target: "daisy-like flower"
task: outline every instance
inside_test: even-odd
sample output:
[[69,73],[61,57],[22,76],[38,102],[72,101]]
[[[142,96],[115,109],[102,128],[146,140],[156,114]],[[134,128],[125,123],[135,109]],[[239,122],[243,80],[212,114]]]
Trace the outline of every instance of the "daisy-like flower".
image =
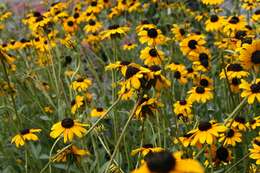
[[209,60],[211,59],[211,54],[209,50],[210,49],[204,48],[206,47],[201,47],[201,48],[198,52],[194,51],[190,52],[188,58],[189,60],[194,61],[198,61],[206,59]]
[[188,100],[192,102],[192,103],[196,101],[196,102],[200,103],[204,103],[209,100],[213,99],[213,95],[212,90],[211,88],[207,88],[200,86],[196,86],[198,87],[194,87],[189,91],[188,92],[189,95]]
[[187,173],[191,172],[196,173],[204,173],[204,169],[203,168],[198,161],[191,159],[183,159],[175,157],[171,152],[164,150],[165,151],[155,152],[151,152],[144,157],[144,161],[140,167],[132,172],[133,173]]
[[88,7],[87,6],[86,13],[90,13],[97,14],[101,12],[103,8],[102,2],[101,2],[97,0],[91,0]]
[[150,116],[151,116],[155,113],[154,112],[158,110],[158,108],[163,106],[163,104],[159,102],[156,98],[149,98],[146,94],[141,100],[141,101],[136,110],[135,114],[135,118],[138,119],[142,120],[147,117]]
[[100,33],[101,37],[102,40],[107,39],[109,39],[124,36],[122,35],[127,35],[125,34],[129,31],[129,27],[116,25],[111,25],[113,26],[109,26],[109,28],[107,30],[103,31]]
[[254,9],[260,6],[260,1],[258,0],[242,0],[242,6],[240,6],[244,9],[249,11]]
[[260,127],[260,116],[256,116],[258,117],[255,117],[246,124],[246,126],[250,129],[254,130],[259,127]]
[[217,123],[213,122],[203,121],[201,121],[196,129],[190,131],[189,133],[193,134],[192,137],[191,145],[195,145],[198,143],[203,144],[207,143],[208,144],[213,144],[215,141],[216,143],[216,137],[220,136],[219,135],[219,133],[226,131],[226,127]]
[[98,107],[94,109],[93,108],[90,114],[91,117],[99,117],[105,114],[106,110],[101,107]]
[[247,100],[249,104],[253,104],[256,99],[259,103],[260,101],[260,79],[256,79],[256,80],[250,83],[249,83],[242,79],[241,82],[241,84],[239,86],[240,89],[242,89],[241,97],[245,97],[249,98]]
[[208,5],[219,5],[223,3],[225,1],[223,0],[201,0],[202,3]]
[[94,20],[90,19],[88,22],[88,24],[84,27],[84,31],[87,33],[94,33],[100,31],[102,28],[102,23],[97,21],[98,20]]
[[75,99],[76,100],[72,100],[71,105],[71,113],[74,114],[75,114],[78,109],[82,106],[84,105],[84,97],[79,95],[77,95]]
[[[210,151],[211,153],[212,161],[215,166],[219,166],[221,163],[225,164],[229,162],[230,162],[231,158],[232,160],[231,151],[229,149],[223,146],[218,147],[218,148],[214,145],[211,146],[211,151]],[[208,161],[210,156],[210,155],[207,154],[207,155]]]
[[138,33],[144,30],[146,30],[152,28],[156,28],[156,26],[155,25],[150,23],[146,20],[141,21],[141,25],[140,23],[136,28],[136,32]]
[[164,44],[166,41],[166,37],[162,34],[161,30],[156,28],[157,27],[152,27],[154,28],[144,28],[144,30],[143,30],[138,33],[139,39],[139,40],[142,44],[146,43],[150,46],[154,46]]
[[132,64],[131,62],[127,61],[116,61],[118,62],[108,64],[105,68],[105,70],[110,70],[117,69],[121,71],[121,73],[125,73],[127,68],[130,64]]
[[212,88],[213,88],[213,80],[210,78],[204,75],[202,75],[200,76],[196,78],[195,78],[194,82],[197,86],[201,86],[207,88],[207,87]]
[[223,32],[227,34],[228,35],[229,35],[235,32],[235,31],[243,29],[247,24],[245,18],[245,16],[241,15],[239,16],[231,16],[225,21],[223,25],[224,25]]
[[234,77],[236,78],[233,78],[229,79],[230,87],[231,87],[231,91],[234,93],[239,93],[240,91],[239,85],[241,84],[241,79]]
[[155,48],[147,47],[145,49],[141,50],[140,59],[142,59],[144,62],[144,64],[149,66],[154,65],[160,65],[162,62],[164,58],[164,54],[163,51],[160,50],[154,47]]
[[63,26],[65,31],[69,33],[74,33],[78,28],[77,22],[76,21],[73,17],[69,17],[68,19],[64,20]]
[[180,48],[183,54],[189,57],[191,53],[192,53],[192,54],[201,52],[201,49],[205,48],[203,47],[206,42],[204,39],[204,37],[200,35],[191,35],[181,41],[180,46]]
[[232,64],[228,64],[225,68],[226,72],[226,75],[224,69],[221,71],[220,75],[220,79],[225,79],[226,77],[227,74],[228,79],[237,78],[241,78],[246,77],[250,74],[246,71],[244,71],[243,66],[242,68],[241,64],[237,63],[230,63]]
[[163,88],[169,88],[171,86],[171,82],[162,74],[162,71],[160,67],[156,65],[152,65],[154,66],[150,66],[149,68],[153,74],[153,76],[154,78],[150,80],[151,85],[155,87],[154,88],[158,91],[159,91]]
[[260,66],[260,39],[252,41],[252,44],[244,44],[240,50],[239,51],[239,59],[243,67],[248,70],[249,69],[254,68],[252,69],[258,70]]
[[171,32],[174,34],[174,38],[176,41],[180,41],[184,39],[185,37],[186,32],[184,28],[177,26],[179,25],[174,24],[172,30],[171,28]]
[[92,85],[92,81],[86,78],[78,78],[77,80],[72,82],[71,87],[73,90],[80,92],[85,91]]
[[260,23],[259,20],[260,22],[260,9],[259,9],[255,11],[251,18],[251,21],[257,23],[257,22]]
[[235,143],[239,143],[242,142],[241,137],[242,139],[242,134],[240,132],[233,128],[233,129],[231,128],[229,129],[227,129],[225,133],[220,134],[220,136],[219,141],[224,143],[222,144],[225,146],[226,146],[232,145],[233,147],[237,144]]
[[250,156],[249,157],[255,160],[256,160],[256,164],[259,165],[260,165],[260,137],[258,137],[254,139],[252,143],[253,146],[250,150],[249,148],[250,154]]
[[184,147],[188,147],[190,144],[192,140],[192,135],[194,134],[190,133],[187,133],[182,136],[174,139],[174,143],[177,144],[180,142],[181,142]]
[[151,144],[146,144],[141,147],[136,149],[135,149],[131,151],[131,156],[135,156],[136,154],[141,153],[141,154],[143,157],[150,153],[155,152],[159,152],[164,151],[164,148],[159,147],[155,147]]
[[[72,145],[72,146],[66,149],[59,154],[57,156],[52,158],[52,161],[55,162],[66,162],[68,157],[69,158],[72,157],[74,159],[79,162],[81,157],[90,155],[90,152],[88,150],[82,149],[79,148],[74,145]],[[61,150],[57,150],[57,153],[61,152],[59,151]]]
[[182,83],[182,85],[187,83],[188,81],[187,77],[188,71],[187,72],[186,67],[181,65],[176,67],[172,66],[172,64],[169,65],[165,68],[169,68],[169,69],[174,72],[173,76],[181,85]]
[[[235,121],[229,121],[226,126],[229,127],[231,126],[233,129],[237,129],[242,131],[246,131],[247,127],[246,129],[246,119],[244,117],[240,116],[236,116],[234,120]],[[230,124],[231,123],[233,124]]]
[[74,120],[70,118],[66,118],[59,122],[57,123],[52,126],[50,136],[55,139],[62,135],[63,135],[64,141],[64,143],[68,143],[66,142],[69,141],[71,142],[73,140],[74,136],[75,135],[80,138],[83,137],[83,136],[87,131],[84,127],[88,126],[88,124],[84,124],[80,123],[76,120]]
[[184,113],[191,114],[192,110],[191,111],[192,107],[192,102],[191,102],[188,100],[179,100],[181,101],[176,101],[178,102],[174,103],[173,108],[174,106],[174,113],[177,114]]
[[131,50],[136,48],[137,46],[137,44],[131,43],[126,43],[128,44],[124,44],[123,47],[124,50]]
[[41,132],[41,129],[25,129],[21,131],[20,132],[20,133],[16,135],[12,138],[11,143],[15,143],[16,147],[19,148],[20,146],[24,146],[26,141],[35,141],[39,140],[38,136],[33,133],[37,132]]
[[215,14],[211,15],[210,17],[205,23],[206,29],[205,27],[206,31],[210,32],[219,31],[222,29],[224,21],[224,17],[223,16],[219,16]]

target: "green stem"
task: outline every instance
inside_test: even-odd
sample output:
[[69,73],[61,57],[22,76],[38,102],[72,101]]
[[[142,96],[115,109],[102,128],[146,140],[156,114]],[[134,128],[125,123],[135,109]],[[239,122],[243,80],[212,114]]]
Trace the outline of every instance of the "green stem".
[[223,173],[228,173],[242,161],[247,158],[250,154],[251,153],[247,153],[247,154],[235,163],[228,169]]

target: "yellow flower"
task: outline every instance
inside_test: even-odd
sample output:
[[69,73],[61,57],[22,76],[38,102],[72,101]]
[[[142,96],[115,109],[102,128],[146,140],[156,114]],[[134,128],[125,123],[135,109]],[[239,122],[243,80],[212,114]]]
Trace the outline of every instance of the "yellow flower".
[[72,17],[67,18],[69,19],[64,20],[63,26],[65,31],[69,33],[73,33],[77,30],[78,26],[75,19]]
[[57,123],[52,126],[50,136],[55,139],[62,135],[63,135],[64,141],[65,144],[68,141],[72,142],[71,141],[73,140],[74,136],[75,135],[80,138],[84,136],[83,135],[88,131],[83,127],[89,126],[86,124],[78,123],[77,121],[70,118],[66,118],[59,122]]
[[228,35],[232,34],[233,33],[238,30],[240,30],[246,27],[247,23],[246,24],[245,16],[241,15],[239,16],[231,16],[223,23],[224,29],[223,27],[223,32],[227,34]]
[[162,34],[161,30],[160,30],[155,27],[151,28],[144,28],[144,30],[143,30],[138,33],[139,39],[139,40],[142,44],[146,43],[150,46],[154,46],[164,44],[166,41],[166,37]]
[[219,16],[215,14],[211,15],[209,19],[208,19],[205,23],[206,28],[205,26],[206,31],[210,32],[219,31],[222,29],[224,21],[224,17],[223,16]]
[[84,31],[87,33],[94,33],[100,31],[102,28],[102,23],[95,20],[90,19],[88,22],[88,24],[84,27]]
[[186,159],[176,158],[172,153],[163,150],[163,151],[156,152],[152,152],[146,155],[142,164],[139,168],[131,172],[134,173],[191,173],[189,172],[198,173],[204,173],[204,169],[200,164],[198,161],[191,159]]
[[[250,74],[248,72],[244,71],[243,67],[238,63],[230,63],[232,64],[228,64],[225,68],[225,72],[223,69],[222,72],[220,74],[220,79],[226,78],[227,77],[228,79],[237,78],[241,78],[246,77]],[[226,75],[225,73],[226,70]]]
[[188,100],[192,102],[196,102],[195,101],[199,103],[204,103],[209,100],[213,99],[213,95],[212,90],[211,88],[201,87],[203,86],[196,86],[198,87],[194,87],[189,91],[188,92],[189,95]]
[[234,129],[230,128],[232,129],[227,129],[225,133],[220,134],[220,136],[219,141],[224,143],[222,144],[225,146],[227,146],[232,145],[233,147],[237,144],[236,143],[242,142],[241,137],[242,139],[242,134],[235,129]]
[[24,146],[25,142],[28,141],[35,141],[39,140],[38,136],[33,133],[37,132],[41,132],[41,129],[25,129],[23,130],[18,134],[13,137],[11,141],[11,143],[15,143],[16,147],[19,148],[20,146]]
[[137,46],[137,44],[129,43],[125,44],[123,46],[124,51],[125,50],[131,50],[136,48]]
[[78,92],[85,91],[92,85],[92,81],[86,78],[85,79],[83,78],[78,78],[77,80],[72,82],[71,86],[73,90],[78,91]]
[[249,98],[247,100],[249,104],[253,104],[255,100],[255,99],[259,101],[257,102],[260,102],[260,79],[257,79],[250,84],[244,80],[242,78],[241,83],[239,86],[240,89],[242,89],[241,97],[245,97]]
[[137,153],[141,153],[141,154],[143,157],[150,153],[155,152],[165,151],[164,150],[164,149],[160,147],[155,147],[151,144],[146,144],[144,145],[140,148],[135,149],[131,151],[131,156],[135,156]]
[[126,35],[126,33],[130,30],[129,27],[123,26],[120,27],[119,25],[111,25],[113,26],[109,26],[109,28],[107,30],[103,31],[100,33],[101,37],[102,40],[107,39],[109,39],[124,36],[122,35]]
[[172,30],[171,28],[171,32],[174,34],[174,38],[176,41],[180,41],[184,39],[185,37],[186,32],[184,28],[177,26],[179,25],[174,24]]
[[97,107],[99,108],[92,109],[91,113],[89,114],[93,117],[99,117],[105,114],[106,110],[101,107]]
[[140,59],[144,60],[144,64],[149,66],[154,65],[160,65],[164,59],[164,53],[160,50],[154,47],[155,48],[147,47],[145,49],[141,50]]
[[82,106],[84,105],[84,97],[79,95],[77,95],[75,99],[75,101],[74,99],[71,103],[71,113],[74,114],[75,114],[78,109]]
[[199,142],[201,144],[206,144],[204,143],[210,144],[214,144],[212,143],[216,142],[216,137],[220,136],[219,135],[219,133],[226,131],[226,127],[217,123],[213,122],[203,121],[201,121],[196,129],[190,131],[189,133],[193,134],[192,136],[192,140],[191,145],[195,145]]
[[[229,127],[231,126],[232,128],[237,129],[242,131],[246,131],[247,127],[246,129],[246,121],[244,117],[240,116],[236,116],[233,122],[231,119],[227,124],[226,126]],[[231,124],[232,122],[232,126]]]
[[219,5],[223,3],[225,1],[223,0],[201,0],[202,3],[208,5]]
[[250,156],[249,157],[255,160],[256,160],[256,164],[259,165],[260,165],[260,137],[257,137],[253,142],[253,146],[250,150],[249,148],[250,154]]
[[178,102],[174,103],[173,108],[174,106],[174,113],[177,114],[181,114],[179,113],[185,114],[185,113],[187,114],[191,114],[192,110],[191,111],[192,106],[192,102],[191,102],[188,100],[179,100],[181,101],[176,101]]
[[90,152],[88,150],[82,149],[79,148],[74,145],[73,145],[61,152],[60,151],[62,150],[57,150],[57,153],[59,153],[57,156],[52,158],[52,161],[55,162],[66,162],[68,157],[72,156],[73,158],[74,160],[74,158],[78,161],[79,161],[81,157],[85,156],[90,155]]
[[256,128],[260,127],[260,116],[258,116],[254,118],[246,124],[249,129],[251,129],[255,130]]

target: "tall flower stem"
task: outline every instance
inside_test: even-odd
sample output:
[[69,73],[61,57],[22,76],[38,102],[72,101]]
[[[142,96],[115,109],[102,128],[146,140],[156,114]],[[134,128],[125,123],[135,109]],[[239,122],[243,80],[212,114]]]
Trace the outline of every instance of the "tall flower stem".
[[106,169],[105,173],[108,173],[110,165],[111,165],[115,157],[120,145],[124,135],[128,127],[128,126],[130,123],[135,114],[136,110],[142,99],[143,94],[141,94],[136,102],[132,111],[124,127],[123,128],[122,132],[119,137],[114,149],[113,153],[112,154],[109,162]]

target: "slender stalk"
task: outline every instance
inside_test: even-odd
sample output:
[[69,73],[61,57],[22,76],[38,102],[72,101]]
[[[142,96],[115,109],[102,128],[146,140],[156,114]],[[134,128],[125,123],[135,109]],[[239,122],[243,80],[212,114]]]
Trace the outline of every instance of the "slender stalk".
[[231,170],[235,167],[242,161],[247,158],[250,154],[251,153],[247,153],[247,154],[235,163],[223,173],[230,173]]
[[25,173],[28,173],[28,155],[27,146],[25,149]]
[[[60,136],[60,137],[56,139],[56,140],[52,146],[50,151],[49,154],[49,160],[51,160],[52,156],[51,158],[52,154],[52,153],[54,149],[54,148],[58,142],[61,138],[63,136]],[[53,172],[52,171],[51,164],[49,164],[49,173]]]
[[113,160],[115,157],[121,143],[121,139],[122,140],[125,133],[127,129],[127,128],[131,121],[134,116],[135,113],[137,108],[141,101],[143,94],[141,94],[138,99],[137,102],[136,102],[134,107],[125,125],[120,136],[119,137],[117,142],[115,146],[115,148],[113,152],[109,162],[106,169],[105,173],[108,173],[109,168],[113,161]]

